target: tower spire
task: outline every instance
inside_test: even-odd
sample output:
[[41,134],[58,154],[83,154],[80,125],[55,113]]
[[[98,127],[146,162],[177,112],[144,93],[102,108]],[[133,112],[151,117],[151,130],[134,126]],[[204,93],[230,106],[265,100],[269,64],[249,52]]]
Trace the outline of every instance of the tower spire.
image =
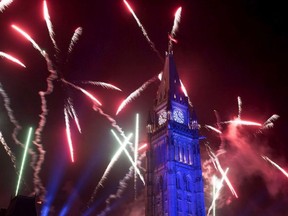
[[186,215],[205,216],[205,211],[204,194],[201,165],[197,118],[195,113],[190,112],[188,100],[183,91],[177,70],[174,61],[171,41],[170,39],[168,50],[166,54],[164,67],[161,80],[156,97],[151,117],[148,122],[148,147],[146,153],[147,158],[146,163],[146,216],[169,215],[167,216]]
[[158,89],[156,99],[156,106],[162,103],[171,99],[175,100],[178,98],[177,96],[181,97],[182,99],[186,98],[183,91],[182,90],[181,83],[179,77],[174,60],[173,53],[171,50],[170,52],[166,52],[165,62],[164,67],[162,74],[161,82]]

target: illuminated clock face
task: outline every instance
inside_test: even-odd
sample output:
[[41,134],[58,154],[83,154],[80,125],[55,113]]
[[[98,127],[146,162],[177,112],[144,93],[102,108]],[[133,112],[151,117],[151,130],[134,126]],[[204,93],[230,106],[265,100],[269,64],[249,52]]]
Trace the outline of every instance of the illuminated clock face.
[[182,110],[178,109],[174,109],[173,112],[173,117],[174,121],[178,122],[179,123],[184,123],[184,114]]
[[159,113],[158,120],[158,124],[160,125],[164,124],[167,120],[167,112],[166,111],[162,111]]

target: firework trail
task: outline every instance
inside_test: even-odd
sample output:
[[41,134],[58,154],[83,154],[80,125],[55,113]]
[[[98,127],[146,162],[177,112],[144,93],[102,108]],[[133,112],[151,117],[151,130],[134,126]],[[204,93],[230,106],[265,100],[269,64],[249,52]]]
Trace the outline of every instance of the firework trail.
[[101,106],[102,105],[101,102],[90,93],[84,89],[71,83],[72,82],[69,82],[62,78],[61,81],[66,84],[80,91],[90,98],[94,103],[95,104],[97,104]]
[[156,48],[154,44],[149,37],[145,29],[138,18],[129,4],[126,0],[123,1],[130,12],[133,16],[137,23],[140,28],[141,29],[144,36],[148,42],[150,46],[153,50],[158,56],[163,63],[164,60],[162,56],[161,56],[159,52]]
[[141,86],[129,95],[120,105],[117,110],[116,115],[118,115],[121,110],[129,103],[137,97],[140,96],[141,92],[143,92],[149,85],[157,80],[158,80],[158,76],[159,75],[155,76],[154,77],[147,81]]
[[17,26],[13,24],[13,25],[10,26],[17,31],[23,36],[30,42],[31,42],[34,48],[39,51],[41,55],[45,58],[45,51],[41,49],[37,43],[31,38],[32,37],[20,28]]
[[111,169],[120,156],[122,152],[126,147],[132,135],[133,134],[129,134],[125,139],[121,146],[114,155],[108,165],[106,169],[99,182],[95,188],[91,197],[88,203],[88,209],[90,206],[90,204],[92,204],[98,191],[100,187],[103,187],[103,184],[105,180],[106,178],[107,180],[107,176],[111,170]]
[[176,42],[178,42],[175,39],[176,33],[178,30],[181,17],[182,7],[179,7],[176,12],[175,15],[173,26],[171,32],[169,36],[169,49],[168,47],[169,52],[171,52],[173,47],[173,41]]
[[276,163],[270,159],[266,156],[262,156],[262,158],[270,163],[279,170],[288,178],[288,173],[281,167]]
[[1,51],[0,52],[0,56],[3,57],[4,57],[11,61],[20,65],[25,68],[27,67],[20,61],[14,57],[8,54]]
[[13,1],[14,0],[1,0],[0,3],[0,12],[4,11]]
[[82,134],[80,124],[75,110],[73,106],[72,100],[71,98],[67,98],[66,107],[66,109],[72,119],[74,119],[76,125],[80,134],[81,132]]
[[72,141],[70,127],[69,119],[68,114],[67,108],[65,106],[64,109],[64,114],[66,127],[66,131],[67,139],[70,151],[71,161],[74,162],[74,153]]
[[97,86],[101,86],[101,87],[114,90],[121,91],[122,91],[122,90],[114,85],[113,85],[109,83],[94,81],[82,81],[81,83],[85,84],[89,84]]
[[[98,216],[103,216],[107,215],[107,214],[111,209],[110,207],[112,200],[117,200],[115,199],[121,198],[121,197],[128,185],[128,183],[127,183],[133,176],[134,167],[132,166],[130,166],[129,171],[124,177],[124,178],[119,181],[119,184],[117,190],[114,194],[109,195],[105,202],[106,202],[106,206],[104,210],[100,213],[99,212]],[[145,152],[138,157],[138,161],[140,164],[142,160],[145,156]]]
[[12,162],[15,169],[16,169],[16,158],[15,156],[5,141],[1,132],[0,133],[0,141],[2,144],[6,152],[10,158],[11,162]]
[[46,0],[44,0],[43,3],[43,12],[44,18],[46,23],[50,38],[53,44],[56,51],[59,51],[59,49],[54,38],[55,34],[53,30],[53,26],[51,21],[50,18],[48,9],[47,5]]
[[78,27],[74,32],[74,33],[71,40],[70,44],[68,48],[68,54],[71,54],[72,51],[74,46],[77,42],[78,41],[80,36],[81,36],[83,30],[82,27]]

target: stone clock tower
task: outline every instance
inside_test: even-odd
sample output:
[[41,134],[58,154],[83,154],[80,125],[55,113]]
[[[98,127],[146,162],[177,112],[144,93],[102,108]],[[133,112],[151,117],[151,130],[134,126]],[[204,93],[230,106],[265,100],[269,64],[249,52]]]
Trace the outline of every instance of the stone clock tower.
[[201,163],[199,143],[198,124],[195,112],[190,110],[188,99],[182,91],[181,84],[174,61],[172,52],[168,52],[166,56],[163,73],[153,109],[150,114],[147,127],[148,133],[147,167],[146,180],[146,216],[205,216],[205,208],[203,186]]

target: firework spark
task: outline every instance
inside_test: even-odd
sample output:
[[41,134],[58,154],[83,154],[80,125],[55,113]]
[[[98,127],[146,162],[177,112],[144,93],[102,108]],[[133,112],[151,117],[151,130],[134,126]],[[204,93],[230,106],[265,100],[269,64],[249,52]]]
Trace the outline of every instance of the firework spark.
[[169,35],[169,52],[173,51],[172,50],[173,43],[171,42],[176,42],[175,38],[176,34],[177,30],[178,32],[179,26],[179,25],[181,17],[182,7],[179,7],[176,12],[175,14],[173,26],[170,34]]
[[192,103],[190,99],[186,89],[182,81],[180,79],[181,88],[184,94],[188,99],[188,102],[191,107],[193,107]]
[[67,108],[65,106],[64,111],[65,120],[66,128],[66,132],[67,140],[69,147],[70,151],[71,161],[74,162],[74,153],[72,141],[70,128],[70,124],[68,114]]
[[114,90],[121,91],[122,91],[121,89],[116,86],[109,83],[94,81],[81,81],[81,83],[85,84],[89,84],[97,86],[101,86],[101,87]]
[[275,125],[274,124],[273,122],[279,118],[280,116],[276,114],[273,114],[268,120],[267,119],[265,123],[264,121],[262,128],[260,128],[260,131],[271,128]]
[[31,42],[34,48],[40,52],[43,57],[45,57],[44,54],[45,53],[44,50],[41,49],[38,44],[34,41],[30,35],[23,30],[17,26],[13,24],[14,25],[11,25],[13,29],[15,29],[17,31],[23,36],[30,42]]
[[13,1],[14,0],[1,0],[0,3],[0,12],[4,11]]
[[227,123],[231,123],[235,125],[235,126],[240,125],[253,126],[257,126],[261,127],[263,125],[261,124],[256,122],[250,121],[242,120],[238,118],[236,118],[236,119],[225,122]]
[[67,98],[66,109],[72,119],[74,119],[74,120],[79,132],[81,133],[81,129],[79,121],[75,110],[73,106],[72,100],[71,98]]
[[153,50],[158,56],[161,60],[163,62],[164,60],[162,56],[161,56],[159,52],[156,48],[154,44],[149,37],[145,29],[136,15],[132,8],[126,0],[123,1],[130,12],[132,14],[138,25],[142,31],[143,34],[148,42],[150,46]]
[[262,156],[262,158],[270,163],[279,170],[288,178],[288,173],[281,167],[276,163],[270,159],[266,156]]
[[19,60],[11,55],[8,54],[1,51],[0,52],[0,56],[3,57],[4,57],[11,61],[20,65],[25,68],[27,67]]
[[216,214],[215,212],[216,206],[216,201],[219,196],[219,194],[223,184],[223,182],[225,178],[226,177],[229,170],[229,168],[227,168],[222,176],[221,180],[219,181],[217,181],[217,179],[214,175],[212,179],[213,189],[213,198],[212,203],[208,210],[207,216],[209,216],[212,209],[213,207],[213,216],[217,215]]
[[46,23],[50,38],[54,46],[56,51],[59,51],[59,49],[56,43],[55,38],[54,39],[55,34],[53,30],[53,26],[51,21],[50,18],[48,8],[46,1],[47,0],[44,0],[43,3],[43,12],[44,18]]
[[68,54],[70,54],[72,51],[74,46],[77,42],[78,41],[80,36],[81,36],[83,30],[82,27],[78,27],[74,32],[74,33],[71,40],[68,50]]
[[209,125],[205,125],[205,127],[214,131],[219,134],[222,134],[222,132],[218,129],[214,127]]
[[80,91],[86,95],[88,97],[96,104],[100,106],[102,106],[101,102],[95,97],[90,93],[84,89],[80,87],[73,84],[74,83],[69,82],[64,79],[61,79],[62,82]]
[[1,132],[0,133],[0,141],[2,144],[6,152],[10,158],[11,161],[15,169],[16,169],[16,158],[15,156],[5,141]]
[[158,76],[159,75],[155,76],[149,80],[147,81],[143,84],[137,89],[133,92],[124,100],[123,101],[120,105],[117,110],[116,115],[118,115],[121,110],[129,103],[137,97],[141,95],[141,91],[142,93],[149,85],[157,80],[158,80]]
[[219,171],[224,178],[225,181],[231,191],[232,194],[237,198],[238,198],[238,196],[235,190],[227,176],[226,176],[224,171],[219,161],[218,157],[214,154],[210,148],[208,148],[208,151],[209,155],[213,161],[216,166],[217,170],[219,170]]

